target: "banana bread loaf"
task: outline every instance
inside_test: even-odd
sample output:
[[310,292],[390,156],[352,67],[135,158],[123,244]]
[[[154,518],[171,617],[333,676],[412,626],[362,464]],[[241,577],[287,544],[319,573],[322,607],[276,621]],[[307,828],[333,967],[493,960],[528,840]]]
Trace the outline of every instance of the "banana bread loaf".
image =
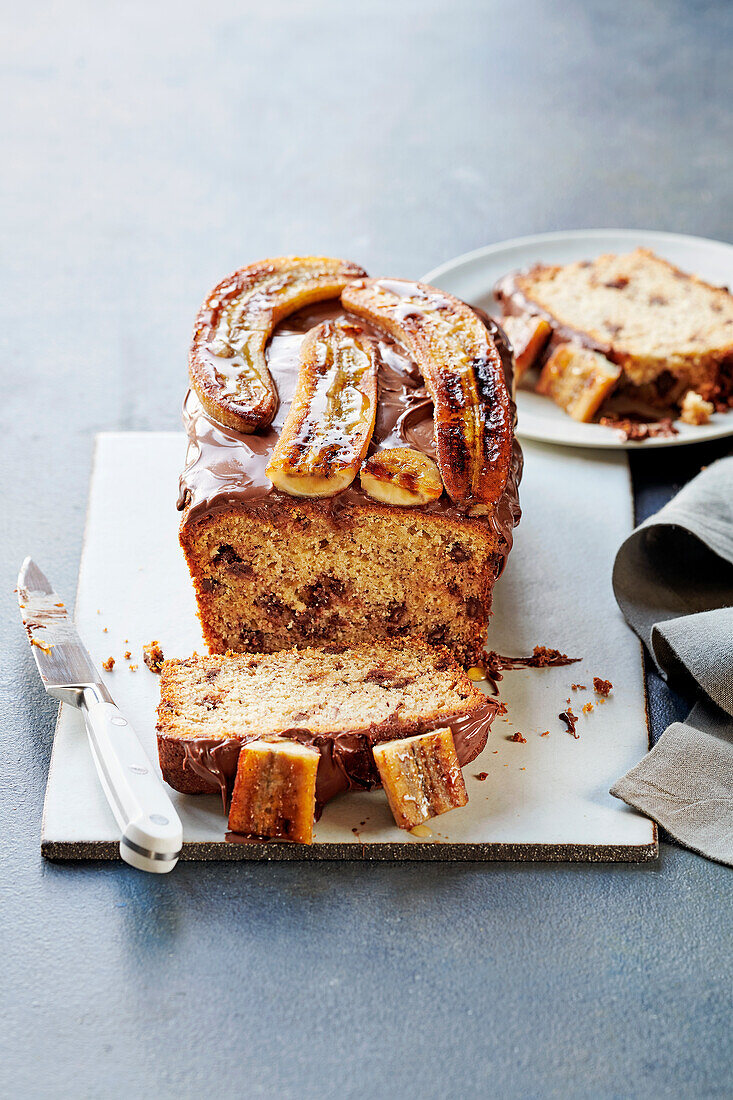
[[[513,436],[512,357],[500,328],[459,301],[421,284],[359,278],[353,264],[295,259],[273,261],[273,282],[256,289],[268,264],[253,265],[225,281],[209,296],[196,324],[189,391],[183,408],[190,445],[180,487],[180,539],[194,583],[204,635],[211,652],[274,652],[292,647],[334,644],[352,646],[416,635],[447,648],[464,664],[476,664],[484,648],[494,583],[504,567],[520,512],[518,498],[522,454]],[[263,412],[253,428],[251,387],[263,410],[277,392],[276,413]],[[280,304],[289,264],[296,273],[288,308]],[[312,272],[327,271],[314,305]],[[343,301],[334,295],[334,270],[341,281]],[[226,415],[215,416],[217,385]],[[249,324],[257,337],[254,353],[245,330]],[[264,343],[261,326],[270,324],[273,335]]]

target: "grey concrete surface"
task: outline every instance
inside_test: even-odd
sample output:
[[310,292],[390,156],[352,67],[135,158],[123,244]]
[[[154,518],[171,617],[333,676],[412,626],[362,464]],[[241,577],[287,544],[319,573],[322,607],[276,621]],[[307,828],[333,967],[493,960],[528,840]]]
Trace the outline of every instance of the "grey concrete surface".
[[[153,879],[114,865],[50,865],[39,859],[39,825],[55,708],[41,693],[17,619],[12,589],[19,560],[33,551],[67,594],[73,592],[82,535],[92,436],[96,430],[176,427],[192,318],[205,291],[227,271],[258,256],[301,251],[347,255],[377,272],[415,276],[461,251],[515,235],[561,228],[623,226],[669,229],[731,240],[731,5],[673,0],[541,2],[270,0],[258,3],[85,2],[9,4],[0,4],[0,415],[2,419],[1,627],[2,835],[0,1094],[12,1097],[445,1097],[710,1097],[731,1095],[731,873],[670,845],[654,866],[515,866],[181,865],[169,879]],[[669,459],[634,458],[639,514],[655,509],[714,452],[689,448]],[[652,682],[652,718],[657,730],[684,704]]]

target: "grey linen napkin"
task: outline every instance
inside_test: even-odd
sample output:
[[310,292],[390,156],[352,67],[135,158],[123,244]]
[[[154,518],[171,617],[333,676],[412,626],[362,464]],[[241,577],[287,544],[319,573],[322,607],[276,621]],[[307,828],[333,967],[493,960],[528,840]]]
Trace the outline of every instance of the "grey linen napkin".
[[614,593],[625,618],[647,648],[662,677],[676,690],[699,698],[685,721],[671,724],[648,755],[611,787],[611,793],[658,822],[680,843],[716,861],[733,865],[733,572],[733,458],[725,458],[705,469],[662,509],[639,526],[618,550],[613,573]]

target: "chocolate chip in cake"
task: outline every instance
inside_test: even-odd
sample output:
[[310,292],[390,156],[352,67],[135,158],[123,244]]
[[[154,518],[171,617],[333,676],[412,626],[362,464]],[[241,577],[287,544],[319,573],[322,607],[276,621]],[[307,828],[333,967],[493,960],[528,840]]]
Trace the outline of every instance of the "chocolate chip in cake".
[[264,642],[264,633],[260,630],[254,630],[242,629],[240,632],[240,638],[242,643],[247,649],[254,650],[258,650],[262,649]]
[[406,613],[406,604],[404,602],[392,601],[387,606],[387,613],[385,617],[388,624],[396,626],[400,623]]
[[374,683],[381,687],[389,689],[400,689],[415,681],[415,676],[406,676],[391,670],[380,668],[375,668],[366,674],[362,681],[364,683]]
[[612,289],[619,289],[617,290],[625,289],[629,284],[630,279],[626,276],[620,276],[605,283],[605,287]]
[[254,601],[255,605],[265,611],[268,617],[275,618],[292,617],[292,611],[276,594],[264,592],[260,594]]
[[345,586],[342,581],[330,574],[324,574],[311,584],[304,586],[297,594],[308,607],[319,607],[328,605],[334,596],[339,597],[344,594]]
[[241,557],[236,553],[231,545],[227,544],[221,544],[213,558],[215,564],[223,563],[228,564],[238,563],[242,561]]
[[448,555],[452,561],[459,563],[467,561],[469,559],[470,555],[464,546],[459,542],[454,542],[448,552]]
[[229,544],[221,544],[213,560],[214,564],[226,566],[228,572],[236,576],[249,576],[253,575],[253,570],[250,564],[244,561]]
[[434,645],[446,644],[445,643],[449,633],[449,627],[445,624],[441,624],[434,627],[427,633],[426,637],[429,644]]
[[471,596],[466,601],[466,613],[469,618],[477,619],[482,617],[483,613],[483,604],[477,597]]
[[200,583],[200,591],[207,594],[213,592],[220,582],[211,577],[204,577]]

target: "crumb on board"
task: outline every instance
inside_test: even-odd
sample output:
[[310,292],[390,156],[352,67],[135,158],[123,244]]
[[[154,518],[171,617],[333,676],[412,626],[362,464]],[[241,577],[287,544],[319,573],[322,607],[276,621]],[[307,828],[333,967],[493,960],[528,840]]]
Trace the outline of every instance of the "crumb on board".
[[545,737],[549,736],[549,730],[546,730],[540,734],[540,737]]
[[158,674],[161,672],[163,663],[165,658],[159,642],[155,640],[143,646],[143,652],[144,662],[151,672]]
[[576,739],[579,739],[579,735],[576,730],[578,718],[573,712],[569,705],[565,711],[560,713],[558,717],[566,724],[567,732]]
[[613,688],[613,684],[609,680],[605,680],[598,677],[593,677],[593,683],[594,691],[606,699]]
[[587,690],[586,684],[572,683],[571,686],[571,690],[574,691],[583,690]]
[[517,731],[512,736],[508,736],[507,739],[508,740],[515,743],[526,743],[527,739],[523,736],[521,732]]
[[130,671],[135,671],[139,668],[137,664],[130,664],[128,667]]
[[115,660],[113,656],[109,656],[106,660],[102,662],[102,668],[106,671],[112,671],[115,664]]
[[475,774],[475,778],[480,781],[485,781],[490,774],[484,771]]
[[589,701],[583,705],[582,709],[582,713],[586,714],[586,715],[593,711],[595,705]]
[[130,660],[132,656],[132,655],[130,650],[126,650],[123,656],[125,660]]

